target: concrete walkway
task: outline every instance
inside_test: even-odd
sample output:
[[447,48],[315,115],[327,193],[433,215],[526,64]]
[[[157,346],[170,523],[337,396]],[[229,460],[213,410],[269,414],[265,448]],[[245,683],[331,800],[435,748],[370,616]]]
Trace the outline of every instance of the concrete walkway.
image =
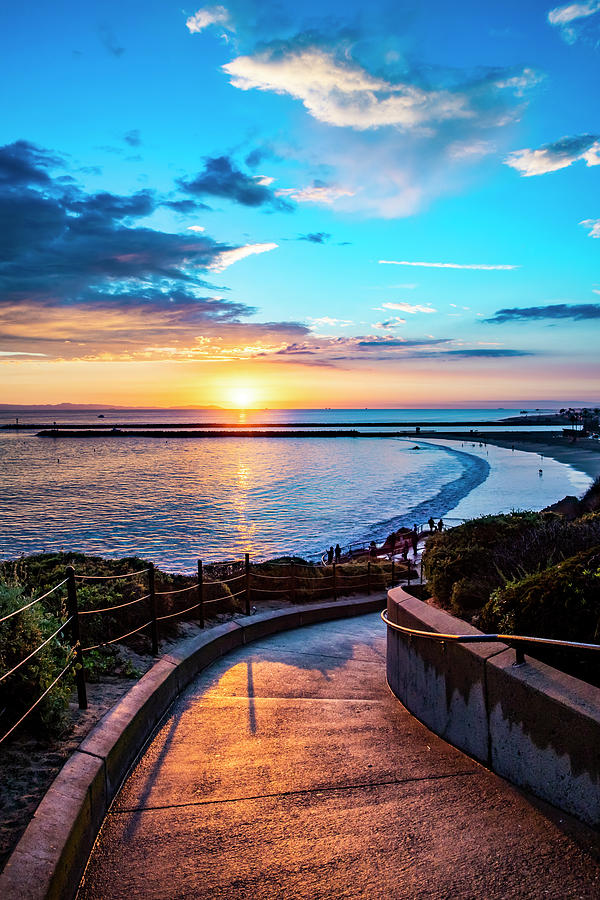
[[554,822],[507,784],[429,732],[390,694],[385,681],[385,629],[377,614],[285,632],[235,651],[205,671],[181,697],[114,803],[93,852],[79,893],[80,900],[123,898],[269,898],[318,900],[325,898],[599,898],[600,869],[582,831],[575,840],[556,814]]

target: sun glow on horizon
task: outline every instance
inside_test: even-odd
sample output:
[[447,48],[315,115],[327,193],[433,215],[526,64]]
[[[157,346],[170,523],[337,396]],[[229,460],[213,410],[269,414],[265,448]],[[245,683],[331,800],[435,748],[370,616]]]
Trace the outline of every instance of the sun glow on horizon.
[[255,405],[257,398],[257,391],[253,387],[247,386],[234,386],[228,392],[228,398],[234,409],[245,410]]

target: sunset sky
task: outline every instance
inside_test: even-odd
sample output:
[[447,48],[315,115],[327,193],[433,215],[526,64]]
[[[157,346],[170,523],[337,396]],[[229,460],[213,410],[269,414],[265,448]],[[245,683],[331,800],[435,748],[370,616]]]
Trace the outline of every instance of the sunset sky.
[[86,402],[147,406],[205,405],[296,406],[429,406],[473,403],[598,400],[600,313],[600,0],[555,6],[542,2],[377,2],[236,2],[184,8],[167,0],[9,4],[0,12],[2,108],[0,132],[0,403]]

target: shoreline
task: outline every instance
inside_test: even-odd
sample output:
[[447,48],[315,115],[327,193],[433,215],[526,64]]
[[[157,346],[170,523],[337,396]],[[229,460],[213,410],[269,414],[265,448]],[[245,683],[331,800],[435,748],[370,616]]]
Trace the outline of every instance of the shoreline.
[[568,465],[594,479],[600,477],[600,442],[593,442],[584,438],[573,441],[560,435],[536,432],[532,432],[525,437],[519,435],[512,437],[497,437],[488,434],[475,436],[471,435],[466,436],[472,441],[480,440],[484,443],[508,449],[513,449],[536,454],[551,458],[560,463]]

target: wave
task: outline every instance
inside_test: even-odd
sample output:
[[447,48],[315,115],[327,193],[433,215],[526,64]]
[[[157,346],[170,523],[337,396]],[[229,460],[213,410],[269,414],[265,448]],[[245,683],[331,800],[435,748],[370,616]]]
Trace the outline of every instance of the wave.
[[491,468],[488,461],[460,450],[433,444],[428,444],[457,458],[463,467],[462,474],[442,487],[436,495],[417,504],[406,513],[372,524],[364,540],[368,541],[372,540],[381,541],[390,533],[401,527],[411,527],[415,523],[422,524],[432,517],[437,520],[444,517],[447,512],[457,506],[460,501],[487,479]]

